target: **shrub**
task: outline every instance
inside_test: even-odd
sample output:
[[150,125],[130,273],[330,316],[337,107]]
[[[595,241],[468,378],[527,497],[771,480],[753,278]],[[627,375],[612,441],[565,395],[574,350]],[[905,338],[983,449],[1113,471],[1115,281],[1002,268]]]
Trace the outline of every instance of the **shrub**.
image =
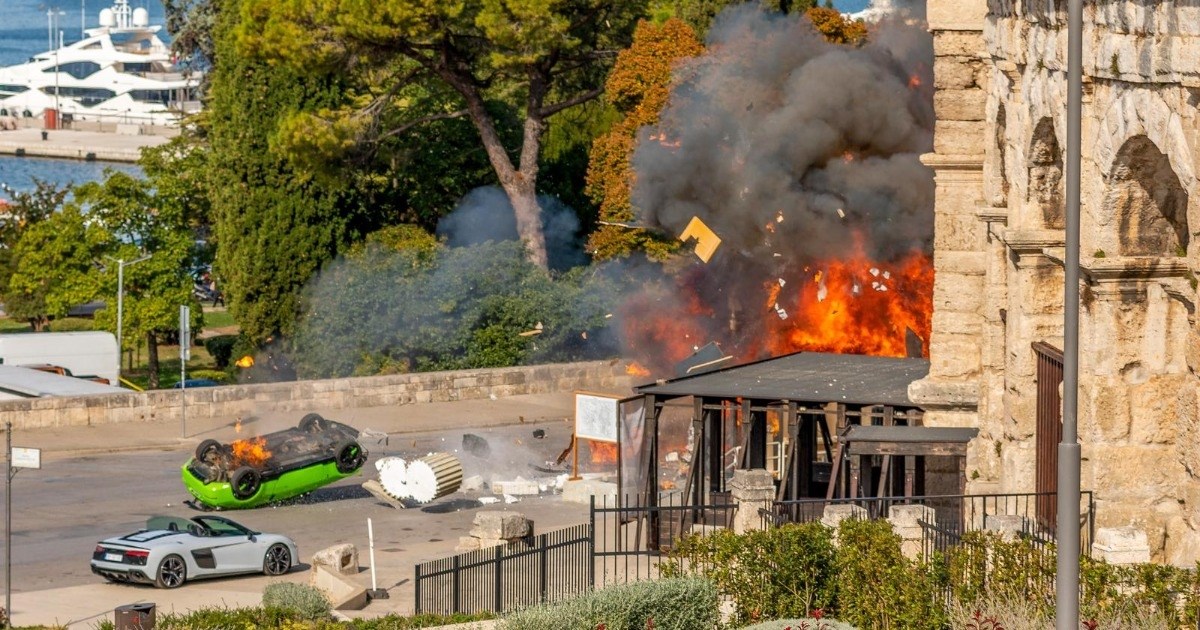
[[220,370],[214,370],[198,369],[188,371],[188,377],[191,379],[210,379],[222,383],[228,383],[232,381],[231,377],[227,372]]
[[657,630],[700,630],[719,627],[718,595],[716,587],[709,580],[690,578],[677,578],[615,586],[592,592],[563,602],[527,608],[510,614],[500,622],[499,630],[537,630],[592,629],[602,625],[607,630],[644,630],[651,627]]
[[234,346],[238,340],[238,335],[221,335],[208,338],[204,340],[203,345],[214,361],[216,366],[219,370],[223,370],[229,367],[232,357]]
[[741,630],[857,630],[855,626],[833,619],[823,618],[819,619],[813,618],[805,619],[783,619],[764,622],[745,627]]
[[832,540],[832,530],[818,522],[795,524],[738,535],[726,529],[703,536],[691,536],[683,540],[671,554],[672,559],[664,568],[664,575],[671,576],[693,574],[702,576],[714,582],[722,593],[732,598],[736,605],[735,621],[742,623],[764,619],[805,616],[812,610],[829,608],[833,603],[833,577],[835,552]]
[[413,630],[421,628],[431,628],[454,624],[493,619],[495,615],[490,612],[468,613],[456,613],[447,615],[424,613],[406,617],[391,615],[370,619],[353,619],[345,623],[355,630]]
[[276,582],[267,586],[263,593],[262,602],[264,608],[274,608],[293,612],[303,619],[315,620],[328,617],[331,610],[331,603],[328,598],[321,590],[306,584],[286,582]]
[[836,555],[837,575],[837,618],[864,628],[896,628],[941,630],[945,625],[946,610],[939,600],[941,589],[935,567],[906,559],[902,554],[900,537],[893,532],[889,522],[882,520],[875,521],[850,519],[842,521],[839,531],[839,549]]

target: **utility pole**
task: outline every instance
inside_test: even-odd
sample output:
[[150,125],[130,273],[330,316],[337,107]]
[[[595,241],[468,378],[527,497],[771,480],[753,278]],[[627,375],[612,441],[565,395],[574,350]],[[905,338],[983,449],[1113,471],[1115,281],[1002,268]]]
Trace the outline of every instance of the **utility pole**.
[[12,463],[12,422],[8,420],[5,424],[6,444],[6,506],[5,513],[6,517],[5,536],[6,540],[5,585],[5,628],[11,628],[11,617],[12,613],[11,600],[11,549],[12,481],[14,470]]
[[1080,483],[1081,449],[1078,439],[1077,411],[1078,407],[1079,339],[1080,178],[1081,152],[1082,60],[1082,0],[1068,0],[1068,17],[1066,206],[1064,319],[1062,440],[1058,447],[1057,504],[1056,630],[1077,630],[1079,626],[1080,521]]

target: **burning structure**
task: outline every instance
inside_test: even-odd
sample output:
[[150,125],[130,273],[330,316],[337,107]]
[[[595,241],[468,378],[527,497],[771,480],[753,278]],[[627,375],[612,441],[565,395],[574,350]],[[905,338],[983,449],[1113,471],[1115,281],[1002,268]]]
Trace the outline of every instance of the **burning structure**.
[[[1200,223],[1196,167],[1200,153],[1200,128],[1195,77],[1200,75],[1200,57],[1184,53],[1200,43],[1195,27],[1200,11],[1193,3],[1145,3],[1114,1],[1085,6],[1081,194],[1081,288],[1078,427],[1083,452],[1082,487],[1095,491],[1096,523],[1101,527],[1133,526],[1145,532],[1154,559],[1187,566],[1200,559],[1200,404],[1196,373],[1200,365],[1200,338],[1195,321],[1197,253],[1194,227]],[[910,387],[911,400],[924,409],[928,426],[978,426],[980,434],[967,451],[970,492],[1048,492],[1056,490],[1057,444],[1061,438],[1062,339],[1063,335],[1064,161],[1066,150],[1066,4],[929,0],[928,18],[934,40],[937,127],[933,151],[922,159],[936,171],[936,272],[930,374]],[[1054,501],[1047,501],[1038,515],[1048,526],[1055,524]]]

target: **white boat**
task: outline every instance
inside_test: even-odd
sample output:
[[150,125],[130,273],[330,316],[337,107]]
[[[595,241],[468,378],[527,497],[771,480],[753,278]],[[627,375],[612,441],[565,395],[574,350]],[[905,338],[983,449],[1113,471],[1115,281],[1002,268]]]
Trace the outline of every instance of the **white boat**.
[[177,125],[183,116],[199,109],[197,91],[203,73],[175,64],[169,48],[158,35],[161,26],[149,24],[148,12],[143,8],[131,9],[127,0],[115,0],[114,6],[100,11],[98,28],[87,29],[83,40],[67,45],[60,44],[57,49],[36,55],[26,63],[0,68],[0,115],[31,118],[44,117],[47,129],[75,123]]

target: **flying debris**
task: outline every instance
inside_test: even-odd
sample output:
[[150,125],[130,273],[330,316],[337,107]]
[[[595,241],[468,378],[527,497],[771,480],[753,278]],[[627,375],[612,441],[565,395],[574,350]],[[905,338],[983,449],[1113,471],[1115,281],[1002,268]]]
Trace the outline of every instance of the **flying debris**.
[[543,326],[542,322],[537,322],[533,329],[519,333],[517,334],[520,336],[527,337],[541,334],[543,331]]
[[722,241],[699,217],[693,217],[678,239],[685,242],[692,238],[696,239],[695,252],[703,263],[708,263]]

